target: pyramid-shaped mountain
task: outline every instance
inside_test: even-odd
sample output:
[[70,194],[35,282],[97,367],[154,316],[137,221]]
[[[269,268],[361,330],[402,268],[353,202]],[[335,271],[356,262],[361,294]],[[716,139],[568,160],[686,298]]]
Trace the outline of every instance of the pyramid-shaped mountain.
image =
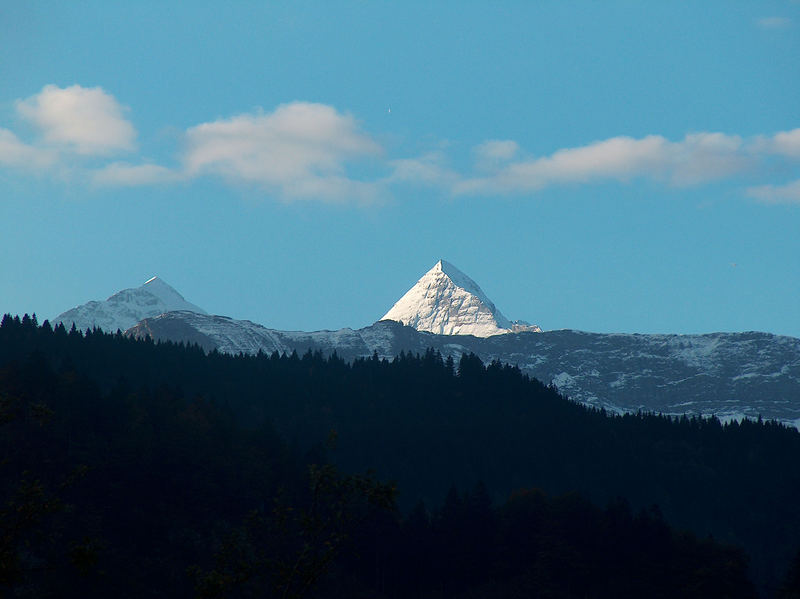
[[541,331],[538,326],[532,326],[525,323],[511,321],[502,314],[474,281],[450,263],[440,259],[381,319],[396,321],[419,330],[444,335],[472,335],[478,337],[488,337],[494,335],[522,331]]
[[71,309],[59,315],[52,320],[52,324],[63,323],[68,329],[74,324],[80,331],[97,327],[107,332],[124,331],[146,318],[154,317],[167,312],[180,310],[206,314],[204,310],[184,299],[182,295],[160,278],[153,277],[140,286],[119,291],[103,301],[91,301]]

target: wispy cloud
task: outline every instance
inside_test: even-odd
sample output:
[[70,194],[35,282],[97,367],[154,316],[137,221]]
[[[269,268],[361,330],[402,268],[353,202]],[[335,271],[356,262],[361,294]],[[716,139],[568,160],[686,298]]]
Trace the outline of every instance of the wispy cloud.
[[772,204],[800,204],[800,180],[783,185],[766,185],[751,187],[747,189],[747,195],[763,203]]
[[739,136],[715,132],[692,133],[675,142],[659,135],[651,135],[639,138],[620,136],[598,141],[582,146],[560,149],[547,156],[515,158],[522,152],[516,143],[490,141],[475,147],[477,172],[458,173],[444,167],[444,159],[437,155],[435,161],[427,154],[419,158],[394,161],[395,180],[439,186],[454,195],[485,195],[530,193],[553,185],[584,184],[606,181],[628,182],[635,179],[648,179],[674,186],[691,186],[757,172],[760,165],[772,154],[788,158],[800,158],[800,129],[778,133],[770,137],[760,136],[745,140]]
[[511,160],[520,150],[518,143],[512,140],[489,140],[477,146],[473,150],[478,165],[489,165]]
[[580,147],[559,150],[549,156],[514,162],[487,176],[475,178],[466,178],[452,189],[456,194],[515,193],[538,190],[554,183],[577,182],[586,182],[593,179],[612,177],[620,179],[628,179],[642,171],[657,169],[660,155],[665,140],[659,136],[649,136],[640,140],[627,137],[617,137]]
[[333,200],[355,195],[362,199],[376,191],[371,184],[348,178],[345,167],[349,161],[381,154],[382,148],[367,135],[361,132],[354,118],[323,104],[295,102],[280,106],[271,113],[248,114],[201,124],[189,129],[186,134],[186,150],[183,160],[187,176],[194,177],[206,174],[219,175],[231,181],[257,184],[278,192],[286,198],[314,197]]
[[777,16],[770,16],[768,17],[763,17],[756,20],[757,26],[763,29],[782,29],[790,27],[792,25],[792,21],[790,18]]
[[19,140],[15,134],[9,130],[0,128],[0,165],[4,165],[17,168],[37,170],[51,166],[57,161],[58,157],[57,153],[51,150],[44,148],[40,148],[27,144]]
[[41,133],[44,145],[63,148],[83,155],[108,155],[116,152],[133,150],[135,146],[136,131],[131,123],[123,117],[125,109],[109,94],[99,87],[87,88],[78,85],[62,88],[48,84],[38,94],[16,103],[18,113],[37,127]]
[[133,165],[121,162],[115,162],[92,172],[91,179],[94,184],[100,186],[141,186],[176,182],[184,177],[181,173],[156,164],[145,164]]
[[[675,185],[692,185],[728,176],[746,170],[753,160],[741,152],[743,143],[740,137],[718,133],[694,133],[677,142],[672,142],[660,135],[651,135],[640,138],[621,136],[598,141],[584,146],[561,149],[547,156],[530,158],[508,162],[489,174],[462,177],[453,185],[452,192],[456,194],[523,193],[558,184],[588,183],[605,180],[629,181],[635,178],[645,177]],[[486,143],[478,147],[478,154],[485,154]]]
[[458,184],[462,178],[460,174],[450,168],[447,164],[447,158],[443,151],[432,151],[417,157],[391,160],[389,164],[392,169],[392,174],[386,179],[389,184],[408,184],[432,186],[450,188]]

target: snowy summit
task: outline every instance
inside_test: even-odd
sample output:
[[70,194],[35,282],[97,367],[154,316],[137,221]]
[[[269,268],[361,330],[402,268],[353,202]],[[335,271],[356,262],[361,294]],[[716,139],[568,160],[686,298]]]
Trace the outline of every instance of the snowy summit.
[[80,331],[97,327],[107,332],[124,331],[146,318],[154,317],[166,312],[181,310],[205,314],[207,312],[185,300],[182,295],[160,278],[153,277],[140,286],[120,291],[103,301],[91,301],[64,312],[52,320],[52,324],[62,323],[69,329],[74,324]]
[[493,335],[526,331],[541,332],[540,327],[517,321],[509,321],[495,306],[474,281],[450,263],[440,259],[381,319],[397,321],[421,331],[449,335],[472,335],[478,337],[488,337]]

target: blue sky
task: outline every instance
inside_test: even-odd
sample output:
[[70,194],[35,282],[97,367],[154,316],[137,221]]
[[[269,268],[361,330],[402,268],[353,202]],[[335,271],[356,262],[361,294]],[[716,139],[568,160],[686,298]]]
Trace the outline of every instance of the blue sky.
[[545,329],[570,328],[604,332],[696,332],[760,330],[800,337],[800,2],[404,2],[182,3],[164,2],[0,3],[0,311],[50,316],[158,275],[208,312],[249,319],[277,329],[363,327],[377,319],[441,257],[475,278],[506,316],[538,323]]

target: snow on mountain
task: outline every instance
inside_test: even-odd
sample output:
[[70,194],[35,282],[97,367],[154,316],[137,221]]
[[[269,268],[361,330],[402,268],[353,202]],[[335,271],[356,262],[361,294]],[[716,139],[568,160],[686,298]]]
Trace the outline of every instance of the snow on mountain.
[[[325,330],[312,332],[292,331],[281,331],[267,328],[247,320],[238,320],[223,316],[203,314],[186,311],[173,311],[145,319],[126,331],[126,335],[137,338],[151,338],[155,340],[198,345],[205,350],[229,354],[288,353],[295,351],[301,354],[308,350],[318,350],[328,354],[335,351],[350,359],[359,356],[368,356],[374,351],[380,351],[381,355],[391,356],[393,335],[381,332],[377,325],[356,331],[348,328],[332,331]],[[392,325],[402,328],[398,323],[377,323]]]
[[795,426],[800,425],[800,339],[755,332],[676,335],[603,334],[567,330],[543,332],[537,327],[506,319],[473,280],[448,263],[440,260],[378,323],[361,329],[307,332],[275,330],[247,321],[209,315],[187,301],[162,280],[154,278],[138,288],[121,291],[103,302],[89,302],[55,318],[69,327],[74,321],[81,330],[96,326],[108,331],[124,330],[131,336],[201,345],[202,349],[230,354],[281,353],[319,351],[327,355],[335,351],[345,361],[374,355],[391,360],[402,351],[423,354],[429,347],[457,361],[463,354],[473,352],[486,362],[496,361],[516,365],[526,374],[554,384],[571,399],[619,414],[641,410],[673,414],[714,414],[725,420],[742,417],[776,419]]
[[144,320],[126,334],[158,340],[198,344],[207,351],[216,350],[227,354],[255,353],[320,351],[327,355],[335,351],[345,361],[374,355],[391,360],[402,351],[423,354],[431,347],[457,362],[463,354],[473,352],[486,363],[497,361],[518,366],[525,373],[547,383],[552,382],[571,399],[615,413],[650,411],[676,415],[716,415],[724,420],[743,417],[777,419],[794,426],[800,423],[800,339],[761,333],[718,333],[699,335],[600,334],[569,330],[513,333],[483,337],[468,335],[440,335],[416,330],[392,320],[383,320],[363,329],[307,332],[273,330],[247,321],[187,312],[171,312]]
[[68,329],[74,324],[80,330],[97,327],[108,332],[124,331],[146,318],[153,317],[166,312],[178,310],[188,311],[203,314],[207,313],[197,306],[187,301],[173,288],[158,277],[153,277],[139,287],[122,290],[103,301],[91,301],[71,309],[52,319],[52,324],[63,323]]
[[396,321],[421,331],[447,335],[473,335],[477,337],[487,337],[504,333],[528,331],[540,332],[541,328],[519,321],[511,322],[502,314],[474,281],[450,263],[440,259],[381,319]]

